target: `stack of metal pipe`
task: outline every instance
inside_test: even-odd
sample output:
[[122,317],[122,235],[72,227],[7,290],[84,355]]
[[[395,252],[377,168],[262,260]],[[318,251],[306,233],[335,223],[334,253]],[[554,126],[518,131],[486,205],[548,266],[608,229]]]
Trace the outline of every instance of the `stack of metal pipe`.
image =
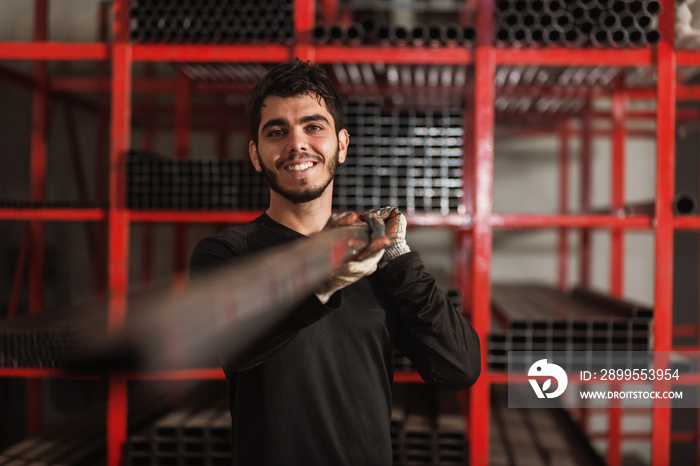
[[657,27],[661,4],[658,0],[579,0],[572,1],[556,0],[498,0],[496,4],[495,22],[495,40],[498,45],[510,47],[549,46],[580,47],[612,47],[616,48],[639,47],[655,43],[661,38]]
[[377,22],[373,18],[358,22],[352,22],[347,24],[335,23],[329,24],[317,23],[312,32],[312,40],[319,45],[368,45],[420,47],[427,46],[473,46],[476,36],[476,29],[470,25],[463,26],[454,22],[439,23],[435,22],[429,23],[417,22],[411,25],[401,23]]
[[200,210],[263,210],[269,205],[269,190],[262,176],[256,172],[248,161],[234,160],[180,160],[131,151],[127,163],[127,203],[129,208],[137,210],[150,209],[185,210],[189,209]]
[[131,38],[135,43],[279,43],[288,44],[293,42],[293,0],[180,0],[176,2],[168,0],[132,0],[131,5]]
[[432,212],[444,214],[458,211],[463,192],[462,167],[463,126],[464,122],[462,108],[427,110],[384,108],[379,99],[354,99],[346,104],[346,126],[352,138],[346,162],[339,167],[334,186],[334,209],[362,211],[384,205],[392,205],[409,214],[417,212]]
[[[536,284],[495,284],[492,288],[492,305],[494,319],[491,332],[488,336],[488,363],[492,370],[503,371],[507,369],[515,369],[527,371],[528,365],[525,361],[532,361],[531,355],[536,354],[551,357],[555,353],[568,352],[567,370],[589,370],[589,364],[596,358],[621,353],[638,354],[641,359],[632,363],[646,363],[646,352],[649,348],[652,312],[648,307],[579,288],[568,293],[549,286]],[[517,356],[517,363],[522,365],[517,367],[513,360]]]

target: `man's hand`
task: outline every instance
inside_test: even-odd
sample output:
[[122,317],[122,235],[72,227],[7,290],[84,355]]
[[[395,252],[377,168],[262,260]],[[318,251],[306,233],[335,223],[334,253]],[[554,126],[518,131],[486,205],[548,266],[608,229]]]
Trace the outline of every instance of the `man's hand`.
[[[320,301],[325,304],[335,292],[373,273],[377,269],[377,265],[384,253],[386,248],[391,242],[385,233],[383,220],[376,215],[368,215],[366,222],[370,228],[370,235],[368,244],[350,259],[333,272],[318,288],[315,293]],[[345,212],[341,214],[332,215],[323,230],[345,226],[355,225],[360,220],[355,212]]]
[[397,257],[410,251],[405,239],[407,222],[403,214],[395,207],[388,206],[368,211],[359,216],[361,220],[365,221],[373,216],[378,217],[382,219],[385,227],[385,235],[391,241],[378,265],[379,269],[383,267],[390,261]]

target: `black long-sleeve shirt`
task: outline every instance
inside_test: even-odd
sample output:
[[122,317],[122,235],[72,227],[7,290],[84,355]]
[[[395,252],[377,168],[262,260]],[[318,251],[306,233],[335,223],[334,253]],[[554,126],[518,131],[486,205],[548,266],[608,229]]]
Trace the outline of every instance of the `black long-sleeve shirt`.
[[[390,432],[391,404],[391,384],[393,377],[393,346],[410,359],[427,382],[453,390],[465,389],[476,381],[480,372],[479,338],[470,323],[454,309],[449,300],[441,293],[416,252],[410,252],[395,259],[373,274],[335,293],[325,306],[314,296],[308,297],[248,358],[233,365],[223,362],[229,386],[233,422],[235,465],[390,465],[392,461]],[[235,261],[247,255],[304,236],[263,215],[248,224],[231,227],[201,241],[194,250],[190,263],[191,274],[198,274]]]

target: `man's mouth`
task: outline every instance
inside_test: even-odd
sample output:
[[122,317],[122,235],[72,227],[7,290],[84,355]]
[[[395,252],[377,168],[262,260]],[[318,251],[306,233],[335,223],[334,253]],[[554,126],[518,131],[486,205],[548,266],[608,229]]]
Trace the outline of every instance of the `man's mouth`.
[[298,172],[306,170],[312,167],[317,163],[313,162],[306,162],[304,163],[288,165],[288,166],[284,168],[289,171],[294,171]]

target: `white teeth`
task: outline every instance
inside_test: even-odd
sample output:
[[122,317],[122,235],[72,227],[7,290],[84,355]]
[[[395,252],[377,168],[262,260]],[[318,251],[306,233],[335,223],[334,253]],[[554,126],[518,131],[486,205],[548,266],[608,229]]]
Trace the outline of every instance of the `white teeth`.
[[314,165],[311,161],[306,163],[297,165],[293,165],[286,167],[286,170],[293,171],[302,171],[312,167]]

